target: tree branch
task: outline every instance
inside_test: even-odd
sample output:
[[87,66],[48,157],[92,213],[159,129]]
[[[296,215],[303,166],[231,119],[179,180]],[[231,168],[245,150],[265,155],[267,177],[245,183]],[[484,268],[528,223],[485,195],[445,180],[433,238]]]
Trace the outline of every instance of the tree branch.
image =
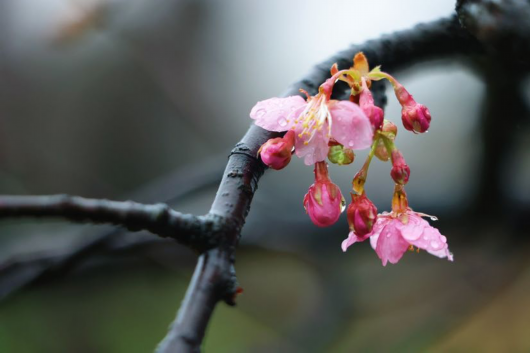
[[8,196],[2,195],[0,199],[0,218],[39,217],[60,217],[76,222],[107,223],[122,226],[131,231],[146,230],[162,237],[170,237],[185,245],[201,250],[215,245],[215,239],[210,237],[210,233],[205,231],[206,222],[212,222],[210,218],[184,214],[175,211],[165,204],[147,205],[130,201],[125,202],[95,199],[89,199],[76,196],[62,195],[40,196]]
[[[259,147],[269,139],[280,135],[253,125],[231,153],[222,181],[209,214],[221,217],[229,226],[224,229],[219,247],[210,250],[200,256],[194,275],[176,319],[171,326],[167,335],[157,348],[158,353],[183,352],[199,352],[206,328],[217,302],[221,300],[233,305],[237,290],[237,282],[233,268],[235,249],[259,179],[266,168],[256,157]],[[333,63],[338,62],[340,69],[350,67],[353,56],[360,51],[364,51],[372,65],[383,65],[385,70],[392,71],[428,59],[446,57],[452,55],[475,54],[482,52],[482,46],[461,28],[455,15],[453,17],[418,26],[411,30],[400,32],[356,46],[342,52],[319,65],[304,79],[294,84],[284,95],[286,96],[298,94],[301,87],[314,95],[318,87],[329,75],[329,69]],[[378,93],[378,105],[385,102]]]
[[[122,248],[116,244],[120,241],[119,235],[123,235],[126,229],[114,228],[103,230],[98,228],[92,231],[82,230],[82,242],[73,244],[69,249],[59,254],[39,251],[31,256],[20,256],[16,254],[0,263],[0,300],[16,291],[35,283],[43,283],[58,278],[72,271],[75,267],[91,258],[102,254],[109,255],[113,252],[120,253]],[[202,190],[219,184],[222,178],[221,174],[225,166],[224,156],[216,155],[210,157],[192,165],[181,167],[148,183],[127,197],[146,203],[150,203],[159,200],[170,205],[175,202],[188,197],[198,190]],[[128,246],[141,246],[150,242],[140,238],[129,238],[125,241]]]

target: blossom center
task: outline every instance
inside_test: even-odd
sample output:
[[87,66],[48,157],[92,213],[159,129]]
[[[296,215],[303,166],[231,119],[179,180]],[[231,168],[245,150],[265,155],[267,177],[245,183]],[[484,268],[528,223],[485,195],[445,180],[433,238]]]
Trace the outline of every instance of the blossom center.
[[327,99],[322,94],[318,94],[315,98],[313,98],[306,108],[295,121],[295,125],[301,125],[302,130],[298,135],[298,137],[304,139],[304,144],[307,145],[314,137],[319,130],[320,132],[326,123],[328,128],[327,137],[329,138],[331,134],[331,119],[327,105]]

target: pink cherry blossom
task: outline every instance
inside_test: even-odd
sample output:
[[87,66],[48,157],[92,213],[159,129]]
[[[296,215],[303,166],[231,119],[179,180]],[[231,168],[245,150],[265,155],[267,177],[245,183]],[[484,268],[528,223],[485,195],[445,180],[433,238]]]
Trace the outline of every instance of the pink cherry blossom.
[[370,146],[373,138],[373,129],[368,118],[358,105],[349,101],[338,101],[329,99],[331,92],[332,85],[329,81],[321,86],[320,93],[313,97],[308,97],[307,103],[301,96],[292,96],[284,98],[273,98],[259,102],[251,110],[250,117],[255,120],[256,125],[270,131],[286,131],[291,129],[295,130],[295,151],[297,156],[304,159],[305,165],[312,165],[326,159],[329,148],[328,143],[331,138],[350,149],[362,149]]
[[386,266],[387,262],[394,264],[398,262],[406,251],[412,246],[425,251],[440,258],[446,258],[450,261],[453,261],[453,256],[448,247],[446,237],[441,235],[439,231],[422,218],[428,215],[414,212],[409,208],[406,213],[397,214],[395,213],[384,213],[379,215],[371,233],[367,236],[359,237],[354,233],[350,232],[348,238],[342,242],[342,251],[346,251],[348,247],[369,237],[372,246],[382,261],[383,266]]

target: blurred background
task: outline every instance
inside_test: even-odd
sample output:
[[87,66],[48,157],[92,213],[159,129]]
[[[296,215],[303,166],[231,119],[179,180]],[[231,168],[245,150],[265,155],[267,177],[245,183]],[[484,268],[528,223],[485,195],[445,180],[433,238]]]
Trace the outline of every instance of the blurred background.
[[[181,212],[207,213],[230,150],[250,125],[249,111],[256,102],[279,94],[317,63],[352,44],[453,14],[453,1],[329,0],[254,1],[234,0],[4,0],[0,2],[0,194],[69,194],[146,202],[168,202]],[[314,228],[302,206],[302,199],[313,178],[312,170],[295,158],[285,171],[268,171],[260,182],[237,254],[236,270],[244,292],[235,308],[219,305],[207,332],[205,352],[529,352],[530,272],[527,205],[530,200],[529,130],[527,124],[517,123],[503,158],[503,163],[483,167],[485,143],[497,143],[481,139],[482,117],[486,114],[487,88],[475,69],[458,62],[438,61],[420,65],[395,75],[420,102],[428,106],[434,119],[428,134],[414,135],[401,128],[396,141],[412,170],[407,190],[414,210],[439,216],[436,226],[446,235],[455,258],[454,264],[422,253],[407,253],[398,265],[383,267],[368,243],[359,244],[343,254],[339,245],[349,232],[345,216],[331,229]],[[5,272],[0,282],[0,352],[148,352],[162,339],[182,299],[197,258],[191,251],[148,234],[116,232],[113,227],[76,225],[58,221],[13,220],[0,222],[0,270]],[[366,190],[380,211],[389,210],[393,184],[389,177],[390,165],[374,160]],[[331,167],[331,176],[345,194],[367,151],[361,151],[352,167]],[[74,258],[69,266],[54,261],[103,237],[112,238],[87,256]],[[390,91],[386,118],[399,123],[400,108]],[[482,185],[489,170],[503,170],[501,187]],[[32,285],[14,293],[18,286],[28,282]],[[55,264],[50,273],[41,271]]]

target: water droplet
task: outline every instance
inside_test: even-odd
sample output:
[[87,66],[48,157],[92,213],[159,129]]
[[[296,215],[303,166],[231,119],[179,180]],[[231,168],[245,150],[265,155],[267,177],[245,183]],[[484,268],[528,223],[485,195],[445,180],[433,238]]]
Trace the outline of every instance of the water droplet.
[[390,238],[391,235],[389,231],[386,236],[388,238]]
[[442,235],[441,238],[440,238],[443,243],[446,243],[447,242],[447,238],[446,237]]
[[266,112],[264,109],[261,109],[257,111],[255,115],[258,118],[260,118],[264,116]]
[[428,236],[424,236],[423,239],[423,240],[427,240],[425,241],[429,240],[429,237]]
[[341,208],[341,213],[345,210],[346,206],[346,199],[345,201],[344,197],[342,197],[341,201],[340,210]]
[[354,141],[352,140],[351,139],[348,143],[349,147],[353,147],[354,145]]
[[437,249],[440,245],[437,241],[433,241],[429,244],[435,249]]
[[294,105],[293,107],[292,105],[290,108],[291,111],[294,111],[295,109]]
[[283,127],[287,125],[287,121],[284,116],[280,117],[278,120],[278,124]]
[[438,219],[438,218],[434,216],[430,216],[430,219],[433,221],[437,221]]

